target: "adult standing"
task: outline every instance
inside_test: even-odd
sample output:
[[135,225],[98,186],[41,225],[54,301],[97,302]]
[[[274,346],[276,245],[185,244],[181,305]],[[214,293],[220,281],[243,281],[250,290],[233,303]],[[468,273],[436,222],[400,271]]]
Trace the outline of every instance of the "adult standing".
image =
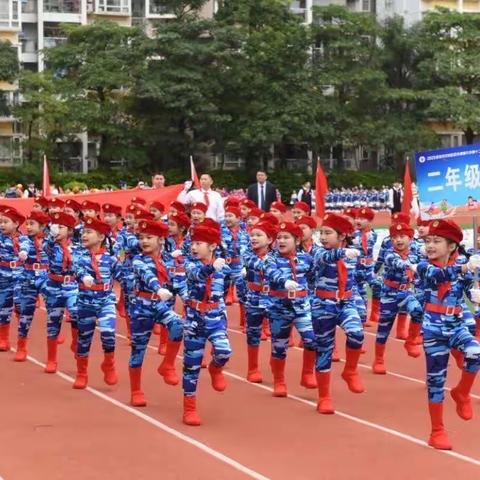
[[23,197],[26,198],[35,198],[37,195],[37,190],[34,183],[30,183],[29,182],[28,187],[23,193]]
[[185,182],[184,190],[178,195],[177,200],[187,205],[200,202],[207,204],[207,209],[206,216],[218,222],[224,219],[224,204],[223,199],[220,194],[212,189],[213,181],[212,177],[208,174],[202,174],[199,181],[202,188],[189,191],[192,185],[191,181]]
[[309,207],[309,208],[311,212],[313,208],[312,197],[312,192],[311,185],[310,181],[307,181],[303,183],[302,187],[299,191],[297,196],[297,200],[306,203]]
[[403,191],[401,182],[395,182],[392,187],[389,191],[388,205],[391,210],[392,215],[393,214],[402,210]]
[[277,200],[276,195],[276,187],[270,182],[266,179],[268,178],[266,173],[262,171],[258,171],[256,175],[257,182],[249,186],[247,192],[247,198],[252,201],[261,209],[268,212],[272,203]]
[[157,173],[153,175],[152,176],[152,187],[153,189],[157,189],[165,187],[165,177],[163,173]]

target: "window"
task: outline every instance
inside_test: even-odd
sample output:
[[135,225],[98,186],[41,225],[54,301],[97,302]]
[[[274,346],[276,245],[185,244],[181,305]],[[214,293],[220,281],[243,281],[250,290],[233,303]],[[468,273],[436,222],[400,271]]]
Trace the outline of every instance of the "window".
[[124,14],[130,14],[130,0],[98,0],[97,5],[97,12],[101,13]]
[[365,12],[369,12],[370,10],[370,0],[362,0],[362,11]]

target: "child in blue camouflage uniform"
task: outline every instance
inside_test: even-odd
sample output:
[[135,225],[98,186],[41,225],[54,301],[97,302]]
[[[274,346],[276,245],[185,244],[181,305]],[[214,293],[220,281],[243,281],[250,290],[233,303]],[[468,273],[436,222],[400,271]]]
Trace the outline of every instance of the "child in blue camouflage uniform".
[[104,357],[101,367],[104,374],[104,380],[107,385],[115,385],[118,381],[114,360],[115,342],[116,311],[115,307],[116,299],[113,289],[113,283],[120,273],[116,258],[106,247],[106,239],[110,232],[110,228],[108,224],[95,218],[90,217],[85,219],[82,237],[83,247],[76,252],[74,269],[79,286],[79,290],[77,303],[78,309],[78,342],[76,355],[77,363],[77,373],[73,388],[78,389],[86,388],[88,381],[88,362],[91,345],[97,322],[99,329]]
[[317,251],[314,258],[315,274],[315,294],[312,304],[312,312],[313,324],[318,344],[318,352],[316,364],[316,374],[318,389],[318,398],[317,411],[322,414],[334,414],[330,391],[331,362],[334,346],[336,326],[344,330],[346,337],[346,359],[342,377],[348,385],[349,390],[355,393],[362,393],[364,389],[357,367],[364,338],[363,326],[356,307],[354,287],[355,287],[355,274],[359,250],[352,248],[347,248],[353,231],[353,226],[349,220],[337,214],[328,214],[324,216],[320,234],[320,239],[323,247]]
[[14,306],[14,296],[17,284],[22,272],[22,263],[18,257],[20,249],[18,228],[24,222],[25,218],[17,211],[10,207],[2,207],[0,214],[0,317],[0,351],[8,351],[10,348],[9,335],[11,318]]
[[222,370],[232,354],[227,333],[227,322],[224,295],[225,279],[230,273],[230,269],[224,258],[215,258],[215,252],[221,241],[220,228],[199,225],[192,230],[191,237],[191,260],[186,262],[187,282],[189,297],[186,306],[186,319],[184,333],[184,360],[183,383],[184,399],[183,422],[188,425],[196,426],[201,424],[196,405],[196,391],[206,340],[212,344],[212,360],[208,368],[211,377],[212,387],[217,391],[223,391],[226,387],[226,382]]
[[27,356],[27,339],[39,296],[43,292],[48,273],[48,258],[44,250],[45,234],[45,228],[50,221],[50,217],[45,213],[38,211],[32,211],[26,220],[26,229],[27,235],[20,236],[20,246],[19,259],[24,262],[16,293],[20,314],[18,329],[17,351],[14,360],[20,362],[25,361]]
[[139,244],[142,252],[133,258],[133,267],[135,278],[134,302],[131,311],[132,339],[132,349],[129,364],[129,369],[131,389],[131,404],[135,406],[146,406],[145,396],[141,388],[141,371],[145,353],[153,328],[154,324],[161,323],[168,331],[169,338],[164,359],[157,372],[164,378],[165,383],[175,386],[179,382],[175,368],[175,360],[181,344],[183,323],[181,318],[172,310],[172,305],[169,301],[173,298],[173,291],[172,278],[162,259],[162,252],[165,238],[168,232],[168,228],[164,223],[151,220],[141,220],[138,225]]
[[76,219],[76,223],[73,232],[72,243],[76,246],[81,246],[82,242],[83,223],[82,218],[82,214],[81,212],[82,208],[81,204],[73,199],[67,199],[63,211],[72,216]]
[[295,326],[303,341],[304,346],[302,371],[300,383],[306,388],[316,388],[314,369],[316,345],[315,336],[312,325],[310,301],[308,287],[308,277],[313,275],[313,261],[311,256],[304,252],[297,252],[297,248],[303,235],[302,230],[296,224],[289,222],[280,223],[277,238],[277,247],[268,257],[265,262],[265,272],[270,287],[271,305],[269,309],[269,313],[272,341],[271,367],[274,379],[274,397],[287,397],[287,391],[284,374],[289,337],[293,326]]

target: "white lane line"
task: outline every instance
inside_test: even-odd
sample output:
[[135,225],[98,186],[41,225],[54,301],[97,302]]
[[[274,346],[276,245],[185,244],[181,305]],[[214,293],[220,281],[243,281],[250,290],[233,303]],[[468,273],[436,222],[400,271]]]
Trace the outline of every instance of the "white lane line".
[[[87,387],[86,390],[95,396],[139,418],[157,428],[195,447],[209,455],[252,478],[258,480],[269,480],[269,478],[253,470],[233,459],[197,440],[175,429],[140,411],[122,403],[111,397],[91,387]],[[74,383],[74,378],[62,372],[57,372],[56,375],[70,383]],[[45,364],[29,355],[27,359],[31,362],[43,368],[45,367]]]
[[[428,445],[428,443],[418,438],[367,420],[336,410],[335,409],[335,414],[343,418],[362,425],[391,435],[417,445],[428,448],[430,450],[433,448]],[[457,459],[480,467],[480,460],[453,451],[443,450],[437,450],[438,453],[450,456]],[[262,384],[248,382],[245,378],[225,370],[224,371],[224,375],[228,376],[248,385],[254,387],[267,391],[273,392],[273,388]],[[288,394],[288,398],[310,406],[316,408],[317,404],[312,401],[304,399],[295,395]],[[157,348],[148,344],[147,348],[157,352]],[[117,333],[116,336],[123,339],[128,340],[125,336]],[[177,354],[177,358],[183,359],[183,356]]]

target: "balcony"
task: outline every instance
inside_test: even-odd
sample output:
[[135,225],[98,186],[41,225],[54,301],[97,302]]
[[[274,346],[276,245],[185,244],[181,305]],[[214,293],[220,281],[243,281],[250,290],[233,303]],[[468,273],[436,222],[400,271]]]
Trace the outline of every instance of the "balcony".
[[44,0],[44,13],[60,13],[75,14],[79,14],[81,10],[81,4],[80,0]]
[[22,1],[21,3],[22,13],[25,14],[36,14],[37,12],[37,1],[35,0],[29,0],[27,1]]
[[173,12],[167,8],[162,0],[147,0],[147,7],[148,17],[152,18],[169,17],[174,17]]
[[0,167],[6,167],[18,165],[22,164],[22,157],[21,138],[18,136],[5,136],[7,137],[0,136]]
[[66,37],[44,37],[44,48],[51,48],[56,46],[67,41]]
[[130,15],[131,9],[130,0],[97,0],[95,13],[100,14],[118,15],[122,16],[126,15]]
[[0,92],[0,120],[5,122],[6,121],[10,121],[14,120],[12,115],[12,111],[15,106],[19,104],[19,99],[18,92]]
[[20,4],[18,0],[0,0],[0,29],[16,30],[20,28]]

